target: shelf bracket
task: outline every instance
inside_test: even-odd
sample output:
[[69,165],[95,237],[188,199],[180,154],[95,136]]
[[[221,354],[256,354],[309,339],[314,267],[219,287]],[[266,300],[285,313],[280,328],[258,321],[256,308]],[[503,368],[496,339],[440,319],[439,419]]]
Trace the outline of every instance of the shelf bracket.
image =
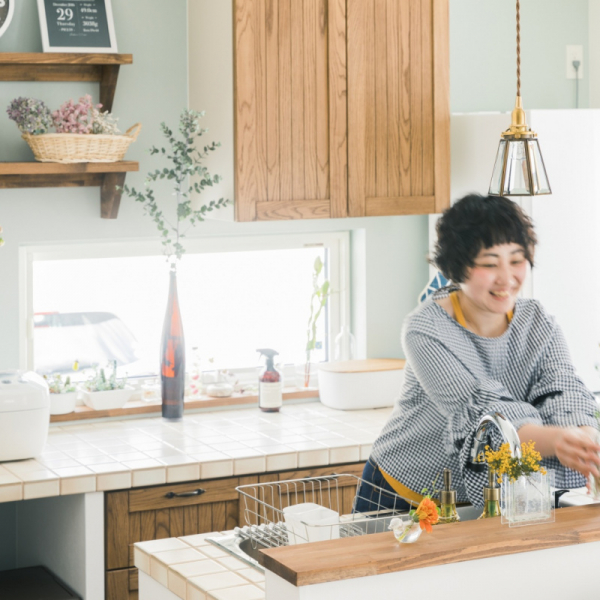
[[102,104],[102,112],[107,111],[112,112],[112,107],[115,94],[119,70],[119,65],[103,65],[100,79],[99,90],[100,103]]
[[126,173],[105,173],[101,188],[101,218],[106,219],[116,219],[118,215],[122,193],[122,188],[125,181]]

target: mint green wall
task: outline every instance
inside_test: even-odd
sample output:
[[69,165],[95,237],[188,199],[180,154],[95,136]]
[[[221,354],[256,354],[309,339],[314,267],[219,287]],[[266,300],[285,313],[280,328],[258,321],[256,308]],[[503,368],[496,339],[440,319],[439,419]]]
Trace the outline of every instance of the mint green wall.
[[[354,310],[363,313],[358,319],[366,333],[362,342],[368,357],[402,356],[399,339],[402,320],[413,307],[427,277],[427,218],[423,216],[264,223],[236,223],[219,220],[202,223],[191,235],[261,235],[304,232],[349,230],[362,255],[353,286],[359,281],[363,287],[357,294]],[[127,158],[140,161],[140,173],[127,175],[128,182],[141,186],[143,174],[154,167],[144,149],[161,142],[158,126],[163,120],[175,127],[180,110],[187,104],[187,6],[185,0],[112,0],[119,51],[134,54],[134,65],[122,67],[113,109],[123,130],[138,120],[144,124],[140,137],[128,152]],[[0,369],[19,366],[19,246],[72,242],[74,257],[78,241],[157,239],[153,223],[142,214],[141,206],[123,198],[118,219],[113,221],[99,219],[99,189],[54,188],[43,189],[0,190],[0,223],[4,228],[5,245],[0,251],[0,340]],[[35,96],[55,107],[68,98],[75,99],[91,90],[97,102],[99,86],[73,83],[0,83],[0,160],[31,160],[32,156],[15,126],[4,114],[4,107],[16,96]],[[24,0],[18,4],[12,26],[0,40],[0,51],[41,51],[41,43],[35,0]],[[226,15],[217,23],[202,19],[203,27],[220,28],[225,39],[231,36],[231,16]],[[231,84],[225,72],[217,77],[206,84],[231,96]],[[167,198],[170,192],[166,187],[158,190],[157,196]],[[207,114],[204,125],[211,128],[211,115]],[[232,148],[223,146],[223,153],[233,155]],[[224,95],[223,102],[232,104],[232,98]],[[200,30],[192,28],[192,35],[202,35]]]
[[[511,111],[516,94],[516,4],[514,0],[450,0],[451,80],[451,112]],[[526,109],[556,109],[575,108],[575,80],[566,79],[566,45],[582,45],[584,52],[584,79],[580,80],[580,108],[587,108],[589,103],[588,0],[521,0],[521,52],[522,96]]]
[[[366,331],[364,346],[369,357],[402,356],[399,340],[402,319],[412,309],[429,273],[425,259],[428,241],[427,216],[268,223],[235,223],[217,220],[201,224],[192,235],[262,235],[292,232],[350,230],[357,245],[352,255],[360,264],[365,289],[358,289],[356,278],[352,287],[356,322]],[[187,7],[186,0],[112,0],[119,51],[134,54],[134,65],[122,67],[113,109],[123,130],[139,120],[143,125],[142,135],[128,152],[128,158],[140,161],[141,173],[128,175],[128,182],[139,186],[143,180],[142,174],[151,168],[145,149],[161,142],[158,126],[162,120],[175,125],[180,111],[188,102]],[[117,221],[99,219],[99,189],[56,188],[46,189],[0,190],[0,220],[7,244],[0,250],[0,369],[19,366],[19,246],[71,242],[85,241],[155,239],[155,230],[138,205],[124,198]],[[509,111],[514,100],[514,3],[510,0],[450,0],[451,48],[451,111]],[[573,105],[574,81],[565,79],[565,44],[583,44],[587,53],[588,4],[587,0],[523,0],[523,95],[527,108],[565,108]],[[98,86],[73,83],[0,83],[0,160],[32,160],[32,156],[13,123],[6,118],[4,110],[11,99],[19,95],[39,97],[55,108],[67,98],[76,99],[90,90],[97,101]],[[35,0],[22,0],[17,6],[12,25],[0,40],[0,51],[42,51]],[[226,14],[220,22],[207,24],[222,31],[224,39],[231,35],[231,17]],[[231,81],[211,77],[205,84],[231,90]],[[587,101],[587,80],[581,81],[582,107]],[[164,198],[170,193],[167,187],[157,189]],[[232,103],[229,90],[222,102]],[[211,127],[211,114],[207,114],[205,126]],[[223,152],[233,155],[232,148],[222,147]],[[356,249],[365,249],[358,261]],[[218,0],[188,0],[195,3]]]

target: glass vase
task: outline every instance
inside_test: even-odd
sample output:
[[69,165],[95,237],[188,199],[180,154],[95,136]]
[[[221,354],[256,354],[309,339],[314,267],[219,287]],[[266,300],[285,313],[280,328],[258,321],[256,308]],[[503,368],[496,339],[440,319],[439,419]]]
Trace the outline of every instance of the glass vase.
[[501,491],[501,514],[502,524],[507,524],[512,527],[540,524],[554,521],[554,504],[552,490],[554,486],[554,471],[549,471],[545,474],[538,472],[522,476],[512,481],[505,475],[502,482]]
[[160,364],[161,376],[162,417],[169,419],[181,419],[183,415],[185,384],[185,349],[183,328],[177,293],[177,277],[176,266],[172,263],[170,274],[170,283],[168,300],[162,334]]
[[422,532],[419,522],[415,522],[411,516],[407,515],[400,516],[402,517],[392,519],[389,528],[393,531],[395,539],[400,543],[413,543],[418,540]]

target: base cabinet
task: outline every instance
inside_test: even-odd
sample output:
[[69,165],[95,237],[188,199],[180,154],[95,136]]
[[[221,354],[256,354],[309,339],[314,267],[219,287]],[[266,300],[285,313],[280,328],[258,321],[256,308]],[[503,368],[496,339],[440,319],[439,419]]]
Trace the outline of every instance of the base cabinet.
[[[136,542],[227,530],[246,525],[244,506],[235,487],[241,485],[329,475],[333,473],[346,473],[358,476],[362,474],[364,462],[291,471],[198,481],[119,491],[106,492],[105,500],[106,600],[138,600],[138,573],[134,565],[133,546]],[[356,485],[355,479],[346,478],[342,484],[342,512],[350,512]]]

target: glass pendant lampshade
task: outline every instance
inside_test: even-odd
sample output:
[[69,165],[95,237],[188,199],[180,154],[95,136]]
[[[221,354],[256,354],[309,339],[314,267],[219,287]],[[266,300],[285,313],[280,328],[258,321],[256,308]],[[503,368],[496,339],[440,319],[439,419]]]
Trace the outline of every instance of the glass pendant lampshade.
[[521,84],[520,77],[520,1],[516,1],[517,26],[517,96],[515,106],[512,112],[511,127],[502,133],[490,184],[489,195],[496,196],[527,196],[552,194],[536,134],[527,126],[520,93]]

